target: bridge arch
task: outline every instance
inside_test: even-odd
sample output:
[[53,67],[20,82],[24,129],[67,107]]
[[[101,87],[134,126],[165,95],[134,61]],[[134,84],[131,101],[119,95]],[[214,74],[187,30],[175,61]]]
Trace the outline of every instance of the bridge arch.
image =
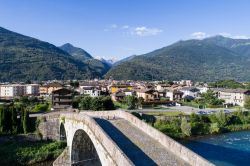
[[65,127],[63,123],[60,123],[60,134],[59,132],[60,136],[60,140],[63,141],[67,141],[67,137]]
[[77,129],[73,137],[71,149],[71,162],[73,166],[79,166],[83,165],[90,166],[100,166],[102,165],[96,149],[93,142],[92,141],[88,134],[82,129]]

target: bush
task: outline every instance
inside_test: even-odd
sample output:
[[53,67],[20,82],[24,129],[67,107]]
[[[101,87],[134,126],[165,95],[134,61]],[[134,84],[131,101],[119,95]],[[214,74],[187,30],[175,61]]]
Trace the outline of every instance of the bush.
[[220,132],[220,128],[218,124],[219,123],[211,123],[210,125],[209,132],[212,134],[216,134]]
[[187,136],[190,136],[191,134],[191,127],[190,123],[188,123],[186,118],[184,117],[183,116],[181,123],[181,129],[183,134]]
[[43,104],[39,104],[35,105],[35,106],[32,110],[32,112],[43,112],[48,111],[49,105],[50,104],[47,103]]
[[105,96],[96,97],[94,98],[87,96],[83,97],[80,101],[80,109],[85,110],[92,110],[96,111],[103,110],[114,110],[115,108],[114,104],[109,96],[105,97]]

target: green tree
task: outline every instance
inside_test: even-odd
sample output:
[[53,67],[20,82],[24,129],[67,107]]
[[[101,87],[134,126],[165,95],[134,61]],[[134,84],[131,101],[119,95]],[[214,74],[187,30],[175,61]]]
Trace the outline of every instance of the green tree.
[[250,96],[246,96],[244,106],[244,108],[249,109],[250,109]]
[[11,112],[12,110],[12,118],[11,116],[12,124],[12,133],[15,134],[17,133],[18,128],[18,124],[17,113],[16,108],[12,107]]
[[105,96],[107,97],[102,97],[103,107],[105,110],[114,110],[115,108],[114,104],[110,96]]
[[128,106],[128,109],[132,109],[130,110],[135,109],[136,109],[138,105],[138,98],[134,96],[125,96],[123,100],[121,101]]
[[91,110],[98,111],[100,110],[104,110],[104,106],[102,100],[102,98],[100,97],[96,97],[95,99],[94,97],[91,103],[91,107],[90,105]]
[[29,123],[30,123],[29,120],[29,111],[28,110],[24,110],[23,113],[22,123],[23,129],[23,131],[26,135],[28,133],[30,128]]
[[83,97],[80,101],[80,106],[79,104],[80,109],[85,110],[90,110],[91,109],[92,101],[92,97],[88,96]]
[[5,118],[5,112],[3,108],[4,107],[0,107],[0,134],[3,134],[4,132]]
[[191,134],[191,127],[190,123],[188,123],[186,118],[184,117],[183,116],[181,123],[181,127],[182,133],[186,136],[190,136]]

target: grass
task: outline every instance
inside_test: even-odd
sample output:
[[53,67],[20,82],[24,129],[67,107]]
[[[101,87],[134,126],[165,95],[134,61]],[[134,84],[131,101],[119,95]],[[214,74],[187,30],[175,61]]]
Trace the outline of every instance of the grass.
[[19,165],[29,165],[45,161],[54,159],[58,157],[63,151],[66,146],[66,144],[67,143],[58,141],[54,142],[40,142],[42,141],[36,142],[24,142],[10,141],[12,142],[8,142],[1,144],[0,149],[0,165],[6,165],[10,166]]
[[186,115],[182,112],[178,111],[168,111],[164,112],[145,112],[145,114],[157,116],[177,116]]

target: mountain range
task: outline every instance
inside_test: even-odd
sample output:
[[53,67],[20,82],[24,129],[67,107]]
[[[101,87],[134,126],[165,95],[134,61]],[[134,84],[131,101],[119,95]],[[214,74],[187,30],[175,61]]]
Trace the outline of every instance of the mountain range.
[[57,47],[52,44],[30,37],[19,34],[0,27],[0,82],[13,81],[42,80],[63,79],[82,79],[105,78],[113,77],[114,79],[135,80],[170,80],[191,79],[197,81],[213,81],[227,79],[234,79],[240,81],[250,81],[250,39],[234,39],[221,36],[217,36],[206,38],[202,40],[190,40],[180,41],[166,47],[141,55],[134,55],[123,59],[115,63],[111,61],[101,58],[97,59],[81,48],[76,47],[71,44],[67,43],[59,47]]
[[144,80],[172,80],[189,79],[197,81],[212,81],[226,79],[234,79],[240,81],[250,81],[250,39],[233,39],[220,36],[215,36],[201,40],[192,40],[180,41],[168,46],[151,52],[146,54],[134,56],[120,62],[111,69],[106,75],[107,78],[111,76],[115,79]]
[[[11,81],[41,80],[62,79],[87,79],[100,78],[108,71],[110,67],[97,60],[94,60],[88,53],[80,51],[76,53],[71,50],[67,52],[47,42],[41,41],[37,39],[19,34],[0,27],[0,82]],[[79,58],[81,53],[85,53],[84,57],[85,56],[89,58],[85,60]]]

